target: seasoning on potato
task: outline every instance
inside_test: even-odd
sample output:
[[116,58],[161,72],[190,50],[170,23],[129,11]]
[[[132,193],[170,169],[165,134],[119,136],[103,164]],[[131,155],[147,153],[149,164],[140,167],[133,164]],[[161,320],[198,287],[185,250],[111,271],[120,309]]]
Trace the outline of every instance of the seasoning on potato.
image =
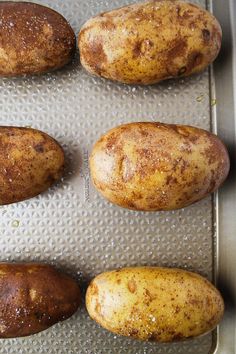
[[47,190],[52,184],[61,178],[64,165],[64,153],[60,145],[52,138],[43,132],[29,128],[9,127],[0,127],[0,205],[4,205],[17,202],[34,197],[42,192]]
[[11,338],[32,335],[48,328],[56,323],[67,319],[75,313],[81,301],[81,296],[79,287],[73,279],[50,266],[45,264],[31,263],[20,264],[14,263],[0,263],[0,338]]
[[214,329],[222,318],[224,310],[224,302],[218,290],[208,281],[199,275],[178,269],[173,269],[153,267],[138,267],[136,268],[126,268],[100,274],[92,281],[87,290],[86,297],[86,305],[89,315],[102,326],[108,330],[120,335],[132,337],[137,339],[164,342],[169,342],[188,339],[202,335]]
[[156,0],[131,5],[98,15],[85,23],[80,32],[78,41],[82,65],[90,73],[105,78],[129,84],[153,84],[166,79],[190,75],[201,71],[214,61],[218,54],[221,46],[222,33],[220,25],[213,15],[199,6],[181,1],[165,0]]
[[37,74],[61,68],[71,60],[75,52],[76,46],[76,37],[71,27],[65,19],[58,13],[47,7],[28,2],[0,1],[0,28],[1,32],[0,47],[0,76],[17,76],[27,74]]
[[201,129],[189,126],[167,124],[150,122],[141,122],[122,125],[111,130],[101,137],[94,146],[90,158],[90,167],[92,180],[98,191],[111,202],[125,208],[147,211],[171,210],[185,207],[205,197],[216,190],[227,177],[229,170],[229,158],[228,153],[224,145],[217,136]]

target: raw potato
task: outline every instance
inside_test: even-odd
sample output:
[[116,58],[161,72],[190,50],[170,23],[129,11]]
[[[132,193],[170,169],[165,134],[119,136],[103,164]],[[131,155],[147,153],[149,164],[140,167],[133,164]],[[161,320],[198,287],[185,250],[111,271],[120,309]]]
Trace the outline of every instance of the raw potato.
[[37,333],[46,329],[58,322],[65,320],[75,313],[81,301],[80,289],[75,281],[71,278],[55,270],[52,266],[34,263],[19,264],[9,263],[0,263],[0,338],[11,338],[31,335]]
[[214,16],[199,6],[181,1],[157,0],[131,5],[99,15],[87,21],[81,29],[78,40],[82,66],[92,74],[129,84],[153,84],[166,79],[189,75],[200,72],[210,64],[218,55],[221,45],[222,33],[220,25]]
[[0,75],[5,76],[15,76],[27,74],[37,74],[42,73],[60,68],[69,62],[72,58],[75,52],[76,46],[76,40],[75,35],[71,27],[65,19],[59,14],[53,10],[37,4],[25,2],[0,1],[0,28],[1,32],[0,45]]
[[102,195],[110,201],[122,207],[137,210],[151,211],[158,210],[171,210],[185,207],[205,197],[216,190],[223,182],[229,173],[229,157],[225,147],[218,137],[204,130],[189,126],[173,125],[158,123],[132,123],[115,127],[100,138],[93,148],[90,158],[91,177],[95,186]]
[[164,342],[169,342],[191,338],[204,334],[214,329],[221,319],[224,311],[224,305],[222,297],[216,288],[208,281],[197,274],[177,269],[173,269],[153,267],[139,267],[135,268],[126,268],[101,274],[92,281],[88,288],[86,296],[86,305],[90,316],[103,327],[112,332],[125,336],[129,336],[137,339]]
[[18,202],[33,197],[46,190],[56,181],[60,179],[62,175],[64,164],[64,153],[61,147],[53,138],[42,132],[30,128],[8,127],[0,127],[0,205],[3,205]]

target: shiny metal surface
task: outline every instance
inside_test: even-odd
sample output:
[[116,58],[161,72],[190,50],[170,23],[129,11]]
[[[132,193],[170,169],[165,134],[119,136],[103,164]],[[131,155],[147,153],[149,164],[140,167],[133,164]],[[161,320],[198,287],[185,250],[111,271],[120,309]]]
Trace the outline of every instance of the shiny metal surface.
[[[151,265],[178,267],[198,272],[212,281],[216,280],[226,300],[226,314],[218,332],[184,343],[166,344],[144,343],[116,336],[106,331],[90,320],[83,306],[72,318],[32,337],[1,341],[0,354],[43,354],[47,353],[68,354],[205,354],[209,353],[226,354],[234,353],[235,327],[235,314],[234,303],[236,288],[235,273],[236,235],[236,192],[234,163],[228,181],[217,196],[208,198],[188,208],[172,212],[150,213],[140,213],[121,209],[110,204],[101,198],[91,186],[88,165],[88,156],[92,146],[102,133],[119,124],[134,121],[159,121],[168,123],[189,124],[217,132],[230,148],[232,163],[235,159],[235,93],[233,85],[236,76],[232,50],[235,13],[235,0],[209,0],[208,7],[212,9],[223,25],[224,38],[222,52],[213,69],[196,76],[179,80],[173,80],[149,87],[135,87],[118,84],[89,76],[81,67],[77,58],[73,64],[60,71],[42,76],[13,79],[0,79],[0,104],[1,110],[0,125],[30,126],[43,130],[58,139],[65,149],[68,161],[67,174],[62,182],[39,197],[17,204],[0,208],[0,253],[2,261],[42,261],[54,264],[77,276],[84,289],[91,278],[100,272],[122,266]],[[90,17],[98,13],[130,3],[130,0],[37,0],[41,4],[48,5],[64,15],[77,33],[84,22]],[[205,7],[205,0],[191,1]]]
[[220,354],[232,354],[236,352],[236,262],[235,256],[236,252],[236,158],[236,21],[236,3],[234,0],[226,1],[215,0],[213,3],[213,11],[220,21],[223,31],[223,46],[219,57],[214,66],[215,91],[219,101],[213,111],[213,115],[217,126],[217,133],[226,143],[230,153],[231,163],[231,170],[230,175],[225,185],[219,192],[217,196],[217,221],[216,225],[217,229],[217,249],[215,265],[216,279],[217,284],[224,297],[226,306],[224,318],[218,329],[218,344],[215,353]]

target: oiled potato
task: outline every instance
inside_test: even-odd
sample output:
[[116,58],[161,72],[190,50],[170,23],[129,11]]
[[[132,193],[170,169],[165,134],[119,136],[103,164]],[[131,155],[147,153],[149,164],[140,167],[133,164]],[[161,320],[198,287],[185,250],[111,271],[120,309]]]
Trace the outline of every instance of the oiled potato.
[[197,274],[177,269],[173,269],[153,267],[139,267],[135,268],[126,268],[101,274],[94,279],[89,286],[86,295],[86,306],[90,316],[102,326],[108,330],[118,334],[143,340],[147,340],[163,342],[168,342],[186,339],[204,334],[214,329],[219,322],[223,314],[224,308],[224,304],[221,295],[211,283]]
[[64,152],[58,143],[52,138],[43,132],[29,128],[9,127],[0,127],[0,205],[8,204],[21,201],[33,197],[46,190],[56,181],[61,178],[64,165]]
[[66,64],[72,59],[76,46],[76,40],[75,35],[72,29],[65,19],[59,14],[51,9],[37,4],[26,2],[0,1],[0,28],[1,32],[0,45],[0,75],[5,76],[16,76],[26,74],[35,74],[42,73],[60,68]]
[[212,14],[196,5],[181,1],[165,0],[155,0],[131,5],[99,15],[87,21],[81,29],[78,41],[82,65],[92,74],[130,84],[153,84],[165,79],[191,75],[200,72],[216,58],[219,52],[221,45],[222,32],[219,23]]
[[81,301],[80,289],[75,281],[69,277],[59,272],[52,267],[48,265],[33,263],[19,264],[15,263],[0,263],[0,338],[6,338],[26,336],[45,330],[57,322],[65,320],[74,314],[78,307]]
[[182,208],[203,198],[217,189],[226,178],[229,170],[229,159],[227,151],[222,142],[214,135],[204,130],[189,126],[173,125],[158,123],[131,123],[114,128],[100,138],[93,148],[90,158],[91,177],[95,186],[102,195],[113,203],[125,208],[148,211],[157,210],[168,210]]

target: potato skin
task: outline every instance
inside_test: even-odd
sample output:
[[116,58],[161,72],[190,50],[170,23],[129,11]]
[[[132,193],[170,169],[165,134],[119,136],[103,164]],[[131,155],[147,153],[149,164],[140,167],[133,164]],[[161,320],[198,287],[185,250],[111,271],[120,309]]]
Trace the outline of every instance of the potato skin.
[[72,58],[75,52],[76,46],[76,40],[74,32],[66,20],[59,14],[53,10],[37,4],[26,2],[0,1],[0,27],[1,31],[0,46],[0,75],[5,77],[16,76],[27,74],[38,74],[53,70],[60,68],[69,62]]
[[82,65],[86,70],[95,75],[129,84],[153,84],[166,79],[190,75],[201,71],[209,65],[218,55],[221,45],[222,33],[220,25],[214,16],[199,6],[181,1],[166,0],[162,1],[156,0],[131,5],[99,15],[87,21],[81,29],[78,41]]
[[75,281],[71,278],[59,272],[50,265],[34,263],[0,263],[0,338],[11,338],[31,335],[37,333],[46,329],[58,322],[65,320],[74,314],[78,307],[81,301],[80,289]]
[[52,138],[43,132],[29,128],[9,127],[0,127],[0,187],[0,205],[4,205],[17,202],[34,197],[49,188],[53,183],[61,178],[64,166],[64,153],[60,145]]
[[169,124],[140,122],[121,125],[109,131],[98,140],[91,153],[90,160],[91,177],[94,185],[103,196],[113,203],[128,209],[148,211],[171,210],[185,207],[205,197],[216,190],[223,182],[229,173],[229,157],[225,147],[218,137],[204,130],[189,126],[173,125]]
[[173,269],[153,267],[139,267],[135,268],[125,268],[100,274],[92,281],[87,290],[86,297],[86,305],[89,315],[102,326],[108,330],[120,335],[132,337],[137,339],[164,342],[169,342],[183,340],[204,334],[214,329],[219,322],[223,315],[224,309],[224,302],[218,290],[207,280],[197,274],[177,269]]

